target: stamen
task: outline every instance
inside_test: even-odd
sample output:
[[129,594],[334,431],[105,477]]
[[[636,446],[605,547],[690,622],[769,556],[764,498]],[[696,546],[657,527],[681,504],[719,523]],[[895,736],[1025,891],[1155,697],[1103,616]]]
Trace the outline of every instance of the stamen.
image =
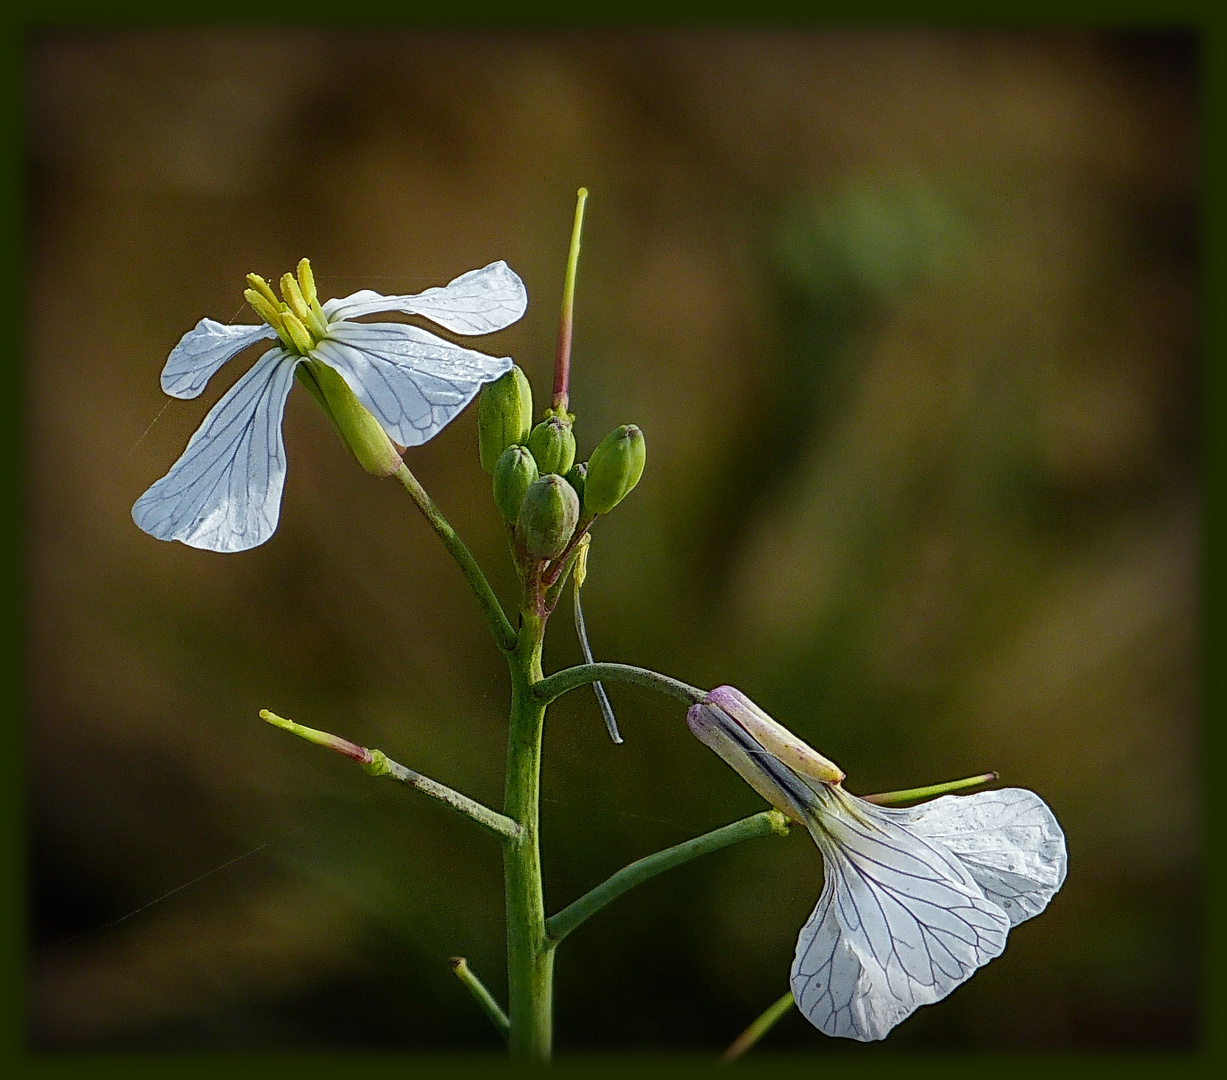
[[285,304],[304,325],[309,319],[309,311],[298,284],[294,276],[289,273],[284,273],[280,281],[280,287]]
[[244,297],[260,317],[275,330],[282,342],[288,347],[293,348],[294,342],[285,324],[282,312],[276,307],[270,304],[262,294],[254,289],[246,289],[244,293]]
[[[315,288],[313,278],[307,264],[306,276],[312,300],[308,301],[298,282],[288,273],[281,278],[281,290],[290,309],[299,320],[312,334],[313,344],[327,335],[327,321],[323,314],[315,297]],[[305,259],[299,263],[299,273],[300,279],[304,276],[302,272]]]
[[259,275],[253,273],[249,273],[246,278],[250,286],[265,298],[274,310],[280,310],[280,302],[277,298],[270,285]]
[[304,257],[297,266],[297,276],[303,297],[308,305],[316,305],[318,301],[318,296],[311,267],[308,259]]
[[286,328],[298,350],[305,355],[314,347],[315,343],[310,333],[294,313],[286,311],[281,316]]

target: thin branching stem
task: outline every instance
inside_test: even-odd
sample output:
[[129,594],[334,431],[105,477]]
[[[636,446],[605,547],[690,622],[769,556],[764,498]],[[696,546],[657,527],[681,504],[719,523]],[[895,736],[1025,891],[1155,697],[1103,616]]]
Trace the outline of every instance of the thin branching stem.
[[547,704],[573,689],[598,681],[627,683],[655,690],[689,705],[702,701],[707,692],[651,670],[631,665],[611,663],[580,664],[555,673],[537,682],[533,691],[536,699]]
[[474,594],[499,648],[505,653],[512,653],[516,647],[517,636],[493,590],[470,551],[407,466],[402,464],[396,476],[457,563]]
[[631,889],[659,874],[698,857],[747,840],[769,835],[788,835],[788,821],[778,810],[768,810],[725,826],[631,863],[547,920],[545,926],[550,938],[556,945],[599,910]]
[[361,764],[373,776],[387,776],[419,791],[459,812],[487,831],[506,842],[518,841],[522,831],[513,819],[495,811],[451,788],[392,760],[380,750],[363,747],[339,736],[303,725],[264,709],[258,715],[268,723],[317,745],[323,746]]
[[451,958],[449,962],[452,970],[463,985],[467,988],[505,1042],[509,1037],[510,1023],[506,1014],[490,992],[469,966],[466,958],[457,956]]

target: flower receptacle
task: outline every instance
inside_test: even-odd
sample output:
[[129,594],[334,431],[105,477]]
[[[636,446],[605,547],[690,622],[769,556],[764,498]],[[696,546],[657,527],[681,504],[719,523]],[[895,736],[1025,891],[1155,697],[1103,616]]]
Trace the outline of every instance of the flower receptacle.
[[398,472],[402,464],[401,455],[378,421],[362,404],[341,375],[326,364],[306,362],[328,406],[329,413],[339,433],[365,471],[375,476],[386,477]]

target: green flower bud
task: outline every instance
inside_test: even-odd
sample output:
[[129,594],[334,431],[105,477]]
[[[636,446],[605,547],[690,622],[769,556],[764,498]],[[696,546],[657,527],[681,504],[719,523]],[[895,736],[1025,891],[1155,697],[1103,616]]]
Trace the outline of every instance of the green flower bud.
[[555,558],[563,552],[574,531],[579,515],[579,500],[573,488],[560,475],[548,474],[540,477],[529,486],[520,509],[517,526],[518,533],[530,558],[539,561]]
[[536,426],[529,436],[528,445],[542,474],[564,474],[571,468],[575,458],[575,440],[570,425],[555,417],[551,417]]
[[494,469],[493,484],[493,495],[495,503],[505,519],[514,523],[518,520],[522,503],[530,485],[538,479],[539,472],[533,456],[526,447],[517,445],[507,448],[500,457]]
[[326,402],[332,419],[343,439],[367,473],[382,477],[390,476],[398,472],[402,464],[401,456],[377,420],[361,403],[340,374],[327,365],[308,362],[308,366]]
[[587,463],[577,463],[565,474],[565,478],[576,492],[580,502],[582,511],[584,504],[584,495],[587,467]]
[[511,370],[493,382],[485,385],[480,394],[478,415],[479,455],[482,468],[492,474],[501,455],[509,446],[527,443],[531,426],[532,406],[531,388],[522,370],[514,365]]
[[645,439],[636,425],[623,425],[606,436],[591,454],[584,489],[584,504],[587,511],[594,514],[607,514],[636,486],[642,474],[646,458]]

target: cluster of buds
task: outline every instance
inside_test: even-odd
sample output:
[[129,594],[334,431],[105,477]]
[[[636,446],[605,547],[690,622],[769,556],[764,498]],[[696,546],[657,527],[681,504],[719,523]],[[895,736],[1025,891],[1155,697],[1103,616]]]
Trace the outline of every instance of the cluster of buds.
[[493,475],[493,499],[511,531],[516,551],[526,568],[560,558],[583,536],[597,515],[609,513],[637,485],[644,468],[646,454],[644,436],[636,425],[623,425],[607,435],[595,449],[588,462],[577,462],[573,415],[562,409],[547,409],[541,422],[532,427],[532,394],[527,378],[517,365],[483,389],[478,404],[479,453],[482,467]]

